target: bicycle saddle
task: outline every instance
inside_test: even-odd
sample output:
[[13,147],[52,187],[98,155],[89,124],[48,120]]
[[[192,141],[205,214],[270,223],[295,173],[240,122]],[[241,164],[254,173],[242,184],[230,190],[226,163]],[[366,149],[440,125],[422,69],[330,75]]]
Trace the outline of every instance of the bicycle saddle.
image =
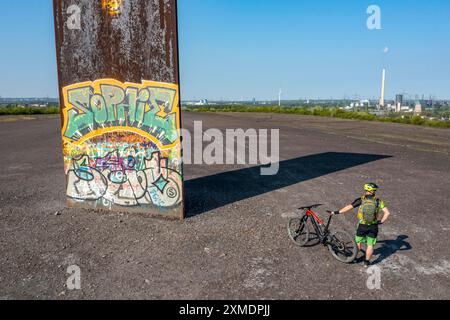
[[317,208],[323,205],[321,204],[314,204],[316,205],[307,206],[299,208],[299,210],[309,210]]

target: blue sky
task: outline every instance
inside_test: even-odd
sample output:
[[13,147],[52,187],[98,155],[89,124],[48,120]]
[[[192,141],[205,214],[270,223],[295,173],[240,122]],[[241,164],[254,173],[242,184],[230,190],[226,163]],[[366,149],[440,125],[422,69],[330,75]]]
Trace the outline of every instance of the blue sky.
[[[338,98],[359,96],[369,98],[379,97],[381,70],[385,65],[388,69],[387,92],[388,97],[401,92],[450,99],[450,0],[314,0],[309,1],[291,0],[179,0],[180,50],[181,83],[183,99],[203,98],[214,99],[276,99],[280,87],[285,98]],[[2,6],[0,13],[0,95],[4,97],[57,96],[57,80],[51,0],[37,0],[15,1],[1,0]],[[367,7],[372,4],[380,5],[382,12],[382,30],[367,30]],[[390,48],[387,54],[382,51],[386,47]]]

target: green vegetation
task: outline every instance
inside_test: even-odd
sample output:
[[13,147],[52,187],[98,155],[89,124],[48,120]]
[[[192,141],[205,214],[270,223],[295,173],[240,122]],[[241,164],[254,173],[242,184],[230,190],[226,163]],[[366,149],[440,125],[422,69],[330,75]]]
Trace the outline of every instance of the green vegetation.
[[0,116],[7,115],[28,115],[49,114],[59,114],[60,110],[59,106],[36,107],[26,106],[6,105],[8,106],[0,107]]
[[[360,112],[347,111],[334,107],[291,107],[265,106],[232,105],[234,106],[208,106],[191,108],[189,107],[183,107],[183,112],[242,112],[265,113],[274,113],[291,114],[349,119],[398,123],[424,126],[444,128],[450,128],[450,121],[433,120],[411,115],[401,115],[396,113],[392,113],[385,116],[378,116],[367,112],[359,111]],[[45,107],[20,106],[14,105],[8,105],[6,106],[0,106],[0,116],[7,115],[19,115],[60,114],[60,108],[56,104]]]
[[292,114],[314,116],[331,117],[335,118],[387,122],[399,123],[426,126],[444,128],[450,128],[450,121],[430,120],[419,116],[405,115],[401,115],[394,113],[384,116],[379,116],[366,112],[359,112],[347,111],[337,108],[315,107],[283,107],[281,108],[277,106],[254,106],[236,105],[234,106],[210,106],[191,108],[183,108],[183,111],[188,112],[243,112],[266,113],[273,113]]

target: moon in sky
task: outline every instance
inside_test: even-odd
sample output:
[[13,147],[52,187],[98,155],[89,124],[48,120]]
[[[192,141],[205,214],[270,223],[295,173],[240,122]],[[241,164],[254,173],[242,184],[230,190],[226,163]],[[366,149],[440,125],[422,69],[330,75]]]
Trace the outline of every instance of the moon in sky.
[[387,54],[389,51],[389,47],[386,46],[383,50],[383,53]]

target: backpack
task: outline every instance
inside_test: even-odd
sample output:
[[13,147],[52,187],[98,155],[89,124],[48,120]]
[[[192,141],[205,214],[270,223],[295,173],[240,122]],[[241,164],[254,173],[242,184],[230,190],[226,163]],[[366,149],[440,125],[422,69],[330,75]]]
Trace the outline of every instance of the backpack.
[[361,221],[365,224],[371,224],[377,221],[379,210],[380,202],[379,204],[379,199],[375,198],[362,197],[362,203],[359,209],[358,216]]

